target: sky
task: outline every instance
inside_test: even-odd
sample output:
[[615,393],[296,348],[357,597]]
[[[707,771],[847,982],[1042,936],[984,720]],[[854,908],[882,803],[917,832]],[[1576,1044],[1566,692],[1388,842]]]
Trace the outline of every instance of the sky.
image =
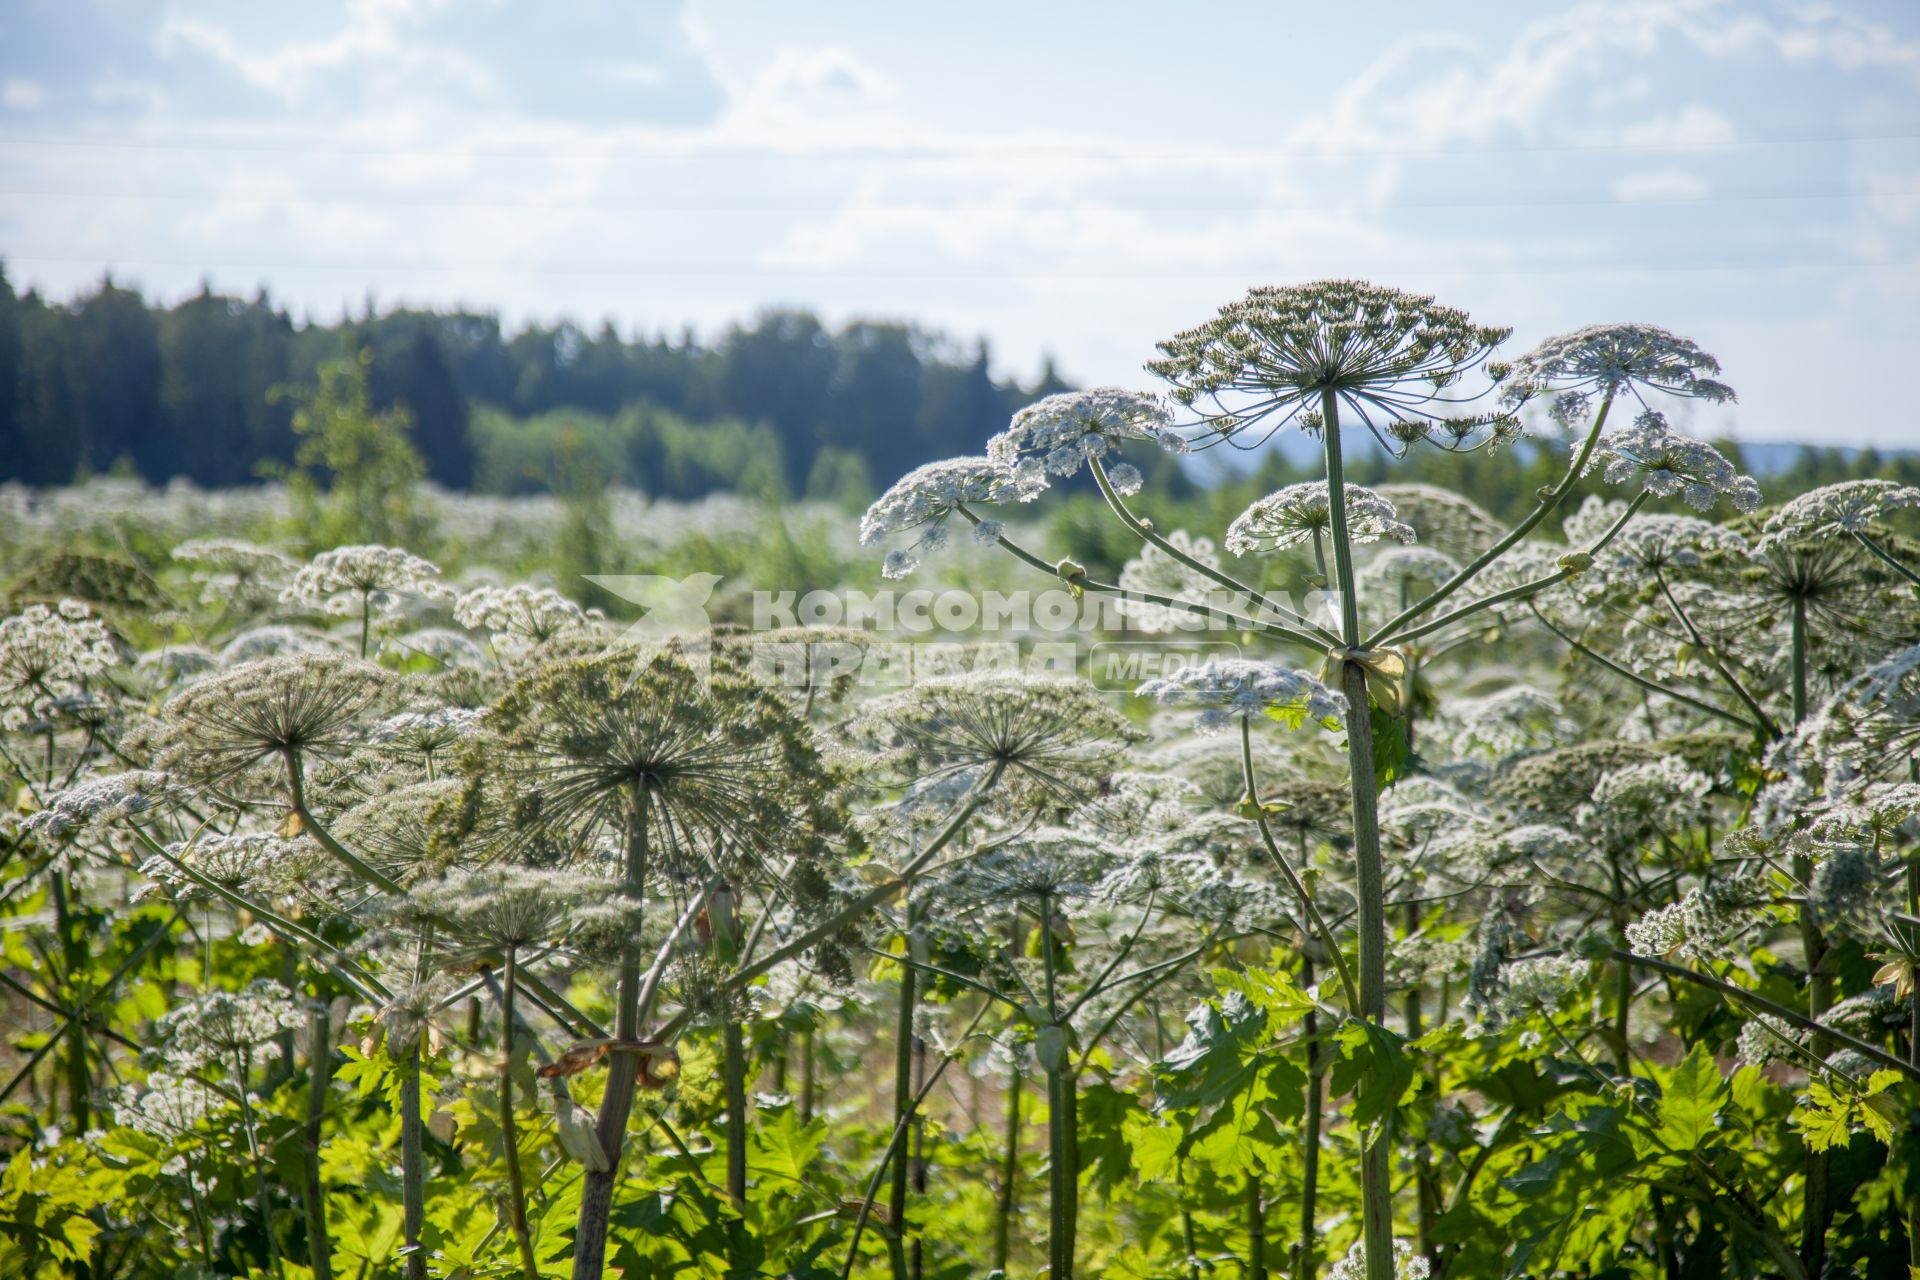
[[1676,426],[1744,439],[1920,447],[1920,410],[1892,391],[1920,358],[1920,6],[1909,0],[1613,0],[1603,3],[1129,3],[745,3],[738,0],[354,0],[306,3],[7,0],[0,7],[0,256],[16,286],[68,298],[104,273],[172,301],[201,287],[270,294],[298,315],[330,320],[367,304],[464,305],[527,318],[711,336],[771,305],[925,323],[966,347],[986,339],[999,374],[1032,380],[1048,354],[1072,382],[1146,387],[1155,344],[1254,286],[1348,275],[1423,293],[1515,331],[1509,352],[1587,322],[1646,321],[1680,331],[1720,357],[1739,404],[1682,407]]

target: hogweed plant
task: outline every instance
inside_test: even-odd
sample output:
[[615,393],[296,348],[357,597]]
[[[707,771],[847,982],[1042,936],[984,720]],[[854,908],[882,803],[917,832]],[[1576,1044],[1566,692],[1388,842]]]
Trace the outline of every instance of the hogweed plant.
[[[1681,416],[1733,394],[1698,344],[1646,324],[1583,328],[1503,360],[1505,334],[1427,298],[1348,281],[1255,290],[1161,348],[1166,394],[1106,388],[1042,397],[966,457],[922,466],[885,491],[856,529],[790,508],[782,565],[868,593],[858,545],[888,545],[880,576],[1052,587],[1134,640],[1182,657],[1115,689],[1007,663],[1007,636],[970,630],[898,667],[899,636],[853,623],[744,629],[741,596],[716,592],[712,641],[631,643],[561,583],[521,579],[559,529],[540,504],[440,495],[440,538],[414,547],[301,548],[264,495],[8,494],[10,593],[0,623],[0,1001],[0,1274],[319,1277],[1111,1275],[1117,1277],[1882,1276],[1920,1265],[1920,581],[1920,489],[1864,475],[1763,505],[1757,486]],[[729,498],[682,510],[619,497],[611,518],[658,571],[745,572],[767,547],[764,512]],[[1319,447],[1318,474],[1225,502],[1156,488],[1174,453],[1263,446],[1297,428]],[[1506,521],[1438,483],[1400,483],[1417,450],[1446,467],[1532,469]]]
[[[1439,637],[1512,624],[1521,605],[1573,648],[1661,698],[1752,730],[1757,746],[1780,735],[1782,721],[1743,676],[1727,635],[1712,634],[1717,603],[1673,581],[1676,568],[1703,554],[1745,551],[1745,540],[1694,520],[1720,547],[1682,547],[1687,531],[1643,534],[1633,520],[1650,501],[1675,498],[1702,512],[1724,499],[1739,513],[1759,506],[1759,489],[1710,446],[1672,430],[1659,404],[1672,397],[1731,401],[1716,362],[1691,341],[1650,326],[1601,325],[1553,339],[1506,365],[1488,359],[1506,335],[1424,298],[1348,282],[1254,291],[1209,322],[1162,345],[1166,356],[1148,367],[1172,383],[1174,401],[1193,415],[1179,439],[1251,447],[1290,422],[1321,438],[1326,466],[1321,484],[1297,485],[1254,504],[1224,534],[1228,552],[1250,558],[1311,546],[1314,570],[1305,580],[1338,592],[1337,622],[1269,608],[1257,588],[1231,577],[1186,534],[1166,539],[1126,505],[1139,485],[1133,468],[1117,485],[1108,458],[1129,440],[1160,438],[1173,420],[1118,391],[1088,396],[1079,432],[1057,423],[1075,412],[1062,396],[1049,401],[1045,438],[1021,422],[987,449],[1002,475],[972,474],[979,500],[957,492],[946,502],[1027,564],[1051,572],[1077,590],[1112,591],[1139,605],[1217,617],[1219,610],[1179,590],[1148,590],[1145,560],[1113,587],[1067,561],[1052,565],[970,510],[980,502],[1032,497],[1042,478],[1090,469],[1116,520],[1164,559],[1246,601],[1243,634],[1322,651],[1345,716],[1353,841],[1353,973],[1346,973],[1343,943],[1332,940],[1348,995],[1346,1015],[1371,1034],[1387,1014],[1388,895],[1381,841],[1379,788],[1404,777],[1410,762],[1415,660],[1452,652]],[[1496,448],[1520,435],[1518,412],[1541,399],[1575,442],[1565,470],[1520,521],[1461,562],[1442,556],[1375,582],[1397,590],[1383,620],[1360,597],[1369,580],[1356,572],[1355,546],[1387,536],[1409,543],[1419,536],[1388,500],[1346,482],[1342,414],[1350,415],[1393,456],[1424,443],[1455,451]],[[1619,615],[1653,605],[1639,649],[1709,672],[1732,707],[1649,677],[1572,636],[1552,621],[1553,593],[1575,587],[1589,601],[1603,597],[1609,577],[1633,593],[1650,581],[1655,594],[1611,606]],[[1285,868],[1252,773],[1251,722],[1262,710],[1286,720],[1304,677],[1249,662],[1232,669],[1220,663],[1142,687],[1142,693],[1208,700],[1216,725],[1238,714],[1248,759],[1245,804],[1275,862]],[[1360,1153],[1365,1273],[1378,1280],[1393,1274],[1392,1109],[1378,1112]],[[1631,500],[1579,529],[1569,551],[1544,557],[1522,542],[1594,472],[1604,484],[1630,488]],[[1786,600],[1793,624],[1795,719],[1805,714],[1807,603],[1838,588],[1808,582],[1808,563],[1789,564],[1775,537],[1761,583]],[[1667,794],[1679,783],[1657,770],[1639,782],[1608,774],[1583,801],[1597,821],[1625,805],[1625,787]],[[1800,1264],[1816,1268],[1826,1225],[1820,1161],[1808,1166]],[[1811,1019],[1827,1012],[1822,941],[1812,914],[1802,910],[1802,946],[1812,966]],[[1632,998],[1630,960],[1622,958],[1615,1066],[1624,1073],[1632,1059],[1622,1037]],[[1893,490],[1862,495],[1844,518],[1861,527],[1901,501]],[[1332,932],[1300,874],[1287,874],[1324,946]],[[1653,832],[1604,823],[1603,847],[1639,849]],[[1618,932],[1635,867],[1609,887]],[[1609,430],[1607,422],[1622,398],[1640,409],[1630,426]],[[1819,526],[1810,502],[1781,527]],[[1465,380],[1483,364],[1492,382],[1477,392]],[[1494,407],[1466,411],[1483,394]]]

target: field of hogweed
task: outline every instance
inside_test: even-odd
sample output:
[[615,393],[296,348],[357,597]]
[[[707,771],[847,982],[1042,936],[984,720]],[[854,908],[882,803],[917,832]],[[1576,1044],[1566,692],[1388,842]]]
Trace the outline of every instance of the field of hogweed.
[[[1920,1273],[1920,779],[1920,490],[1879,479],[1773,493],[1668,419],[1735,393],[1693,340],[1644,324],[1601,325],[1522,345],[1431,299],[1348,281],[1255,290],[1160,346],[1158,393],[1101,388],[1038,400],[972,457],[927,461],[857,517],[822,507],[468,498],[354,488],[154,493],[107,484],[0,501],[11,595],[0,629],[0,987],[0,1273],[38,1277],[977,1277],[1887,1277]],[[1205,504],[1160,503],[1140,464],[1161,453],[1271,449],[1281,432],[1314,440],[1323,469],[1207,526]],[[1097,628],[955,607],[953,627],[887,632],[847,611],[771,619],[752,591],[903,600],[917,586],[1083,605]],[[1438,452],[1546,477],[1499,515],[1432,483],[1350,484],[1349,466]],[[316,545],[301,504],[367,520],[408,545]],[[1113,640],[1151,658],[1126,688],[1071,660]]]

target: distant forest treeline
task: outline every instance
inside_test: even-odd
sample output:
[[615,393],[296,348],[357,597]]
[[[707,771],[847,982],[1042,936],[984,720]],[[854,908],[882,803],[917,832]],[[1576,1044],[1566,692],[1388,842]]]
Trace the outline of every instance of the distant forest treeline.
[[[594,332],[570,323],[505,331],[494,314],[397,309],[324,324],[299,324],[264,293],[249,299],[203,291],[172,306],[157,305],[109,278],[67,303],[15,291],[0,263],[0,479],[50,487],[92,474],[130,471],[155,484],[181,476],[207,488],[246,484],[294,458],[293,404],[274,389],[312,383],[320,366],[352,349],[369,351],[373,408],[404,407],[427,478],[447,488],[519,493],[617,483],[658,497],[693,498],[721,490],[858,502],[921,462],[978,451],[1017,407],[1066,386],[1048,366],[1033,386],[994,380],[985,343],[967,348],[911,324],[860,320],[833,330],[804,310],[772,310],[703,344],[688,334],[627,339],[606,323]],[[1787,493],[1850,476],[1880,475],[1920,484],[1920,455],[1808,449],[1785,471],[1773,467],[1768,490]],[[1396,479],[1437,479],[1499,511],[1510,504],[1524,459],[1478,468],[1419,452],[1393,469]],[[1276,485],[1305,477],[1314,469],[1273,450],[1249,481]],[[1144,459],[1177,496],[1194,488],[1163,461]]]
[[430,479],[448,488],[522,491],[552,484],[555,449],[602,468],[605,479],[664,496],[691,497],[739,483],[801,494],[811,481],[841,490],[891,478],[928,459],[977,450],[1017,407],[1065,386],[1049,372],[1033,387],[993,379],[984,343],[968,350],[910,324],[857,320],[835,331],[804,311],[771,311],[702,345],[689,335],[629,340],[605,323],[595,332],[567,323],[505,332],[496,315],[399,309],[323,324],[299,324],[263,293],[250,300],[205,290],[172,306],[158,306],[110,280],[66,304],[14,290],[0,265],[0,478],[48,486],[120,468],[157,483],[182,476],[209,488],[257,480],[261,462],[289,462],[295,451],[291,404],[269,395],[278,386],[312,382],[317,368],[350,347],[370,349],[374,407],[404,406],[413,418],[412,440]]

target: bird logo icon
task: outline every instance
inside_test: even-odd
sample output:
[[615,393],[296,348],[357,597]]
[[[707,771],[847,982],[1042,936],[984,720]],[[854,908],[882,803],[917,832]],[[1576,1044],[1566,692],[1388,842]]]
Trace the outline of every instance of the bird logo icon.
[[622,644],[655,646],[672,642],[681,655],[705,677],[711,645],[711,619],[706,608],[722,575],[700,572],[677,578],[661,575],[583,575],[586,579],[624,601],[641,606],[646,612],[619,637]]

